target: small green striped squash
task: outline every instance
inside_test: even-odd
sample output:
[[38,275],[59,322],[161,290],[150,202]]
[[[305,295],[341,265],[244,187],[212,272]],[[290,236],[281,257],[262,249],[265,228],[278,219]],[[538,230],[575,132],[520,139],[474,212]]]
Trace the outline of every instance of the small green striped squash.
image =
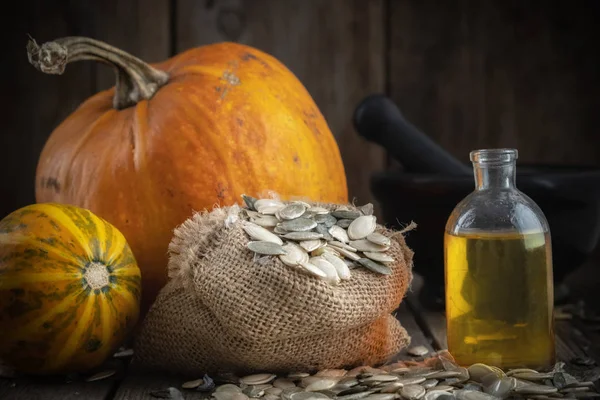
[[13,212],[0,221],[0,360],[22,373],[47,375],[87,371],[103,364],[130,335],[139,318],[141,287],[140,270],[125,238],[114,226],[85,209],[61,204],[46,203],[29,205]]

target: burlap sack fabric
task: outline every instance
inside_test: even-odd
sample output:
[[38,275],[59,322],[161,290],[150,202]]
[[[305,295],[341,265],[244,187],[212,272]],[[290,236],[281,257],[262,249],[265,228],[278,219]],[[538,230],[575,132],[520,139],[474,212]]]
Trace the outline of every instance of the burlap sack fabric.
[[[250,240],[240,224],[240,207],[232,206],[196,214],[176,229],[170,246],[169,283],[164,287],[145,319],[135,344],[134,363],[144,367],[193,375],[209,372],[251,373],[260,371],[281,372],[302,370],[308,372],[320,369],[380,364],[409,344],[410,338],[392,314],[402,300],[412,279],[412,252],[407,246],[401,233],[388,231],[378,224],[377,231],[394,238],[389,253],[395,260],[391,275],[380,275],[362,268],[352,269],[352,279],[335,286],[285,265],[276,256],[257,258],[245,245]],[[318,204],[330,208],[334,205]]]

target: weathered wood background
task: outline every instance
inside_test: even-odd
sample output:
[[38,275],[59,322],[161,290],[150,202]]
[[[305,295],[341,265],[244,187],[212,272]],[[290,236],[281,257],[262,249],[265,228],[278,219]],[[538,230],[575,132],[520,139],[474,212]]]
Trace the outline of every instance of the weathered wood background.
[[3,128],[0,134],[0,174],[1,180],[0,217],[19,207],[34,202],[33,184],[37,158],[51,130],[90,95],[113,84],[113,72],[105,66],[88,63],[71,64],[63,76],[50,76],[37,72],[27,63],[25,49],[28,33],[41,42],[67,35],[87,35],[110,43],[153,63],[190,47],[226,40],[249,44],[275,55],[301,79],[322,110],[339,142],[347,172],[350,194],[360,202],[371,201],[368,183],[371,172],[389,167],[383,150],[359,138],[350,124],[353,110],[362,97],[375,92],[390,93],[407,118],[465,162],[471,149],[479,147],[512,146],[519,148],[521,162],[600,164],[600,119],[596,118],[600,103],[600,48],[598,41],[600,2],[594,0],[567,2],[507,0],[118,0],[90,1],[31,0],[14,3],[17,12],[5,10],[4,39],[2,46],[2,98]]

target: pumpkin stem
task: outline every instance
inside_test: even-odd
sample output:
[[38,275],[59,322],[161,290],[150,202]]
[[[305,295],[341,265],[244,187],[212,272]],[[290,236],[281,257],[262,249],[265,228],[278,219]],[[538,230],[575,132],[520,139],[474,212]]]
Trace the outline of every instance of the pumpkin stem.
[[28,61],[39,71],[49,74],[62,74],[69,62],[88,60],[100,61],[113,66],[116,70],[116,84],[113,105],[115,109],[123,109],[131,106],[142,100],[148,100],[168,81],[169,75],[165,72],[154,68],[145,62],[126,52],[100,41],[85,37],[64,37],[39,45],[31,36],[27,46]]

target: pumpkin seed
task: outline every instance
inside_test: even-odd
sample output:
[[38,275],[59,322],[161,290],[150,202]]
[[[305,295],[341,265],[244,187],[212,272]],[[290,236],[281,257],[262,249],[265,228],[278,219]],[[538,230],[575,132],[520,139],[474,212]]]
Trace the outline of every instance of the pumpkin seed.
[[264,390],[265,395],[273,395],[278,397],[281,393],[282,393],[283,389],[272,386]]
[[483,383],[483,391],[493,396],[501,398],[507,397],[511,391],[515,389],[517,385],[517,380],[513,377],[500,377],[496,376],[493,380]]
[[408,385],[403,387],[400,391],[400,395],[404,398],[408,400],[417,400],[425,396],[426,392],[426,391],[422,386],[413,384],[414,385]]
[[334,247],[337,248],[342,248],[348,250],[348,251],[357,252],[357,249],[345,243],[339,241],[333,240],[328,242],[329,245]]
[[350,239],[355,240],[364,239],[370,234],[374,232],[376,228],[376,217],[371,215],[365,215],[357,218],[352,222],[348,228],[348,235]]
[[348,371],[346,371],[343,378],[339,381],[339,385],[344,385],[348,387],[353,387],[358,385],[359,383],[359,381],[355,378],[357,377],[348,377],[347,375]]
[[512,376],[517,373],[521,373],[525,372],[530,373],[538,373],[538,371],[532,369],[526,368],[518,368],[509,370],[506,372],[506,376]]
[[264,241],[251,241],[247,243],[247,247],[254,252],[259,254],[268,255],[281,255],[286,254],[284,248],[280,245],[275,243]]
[[429,389],[434,387],[440,382],[436,379],[428,379],[422,383],[421,384],[425,389]]
[[290,394],[290,400],[329,400],[331,399],[327,396],[321,393],[315,392],[298,392]]
[[428,391],[423,399],[428,400],[453,400],[455,399],[453,395],[447,392],[441,391],[436,391],[430,392]]
[[309,258],[308,254],[303,248],[292,242],[287,242],[283,247],[285,254],[279,255],[280,260],[285,264],[289,266],[297,266],[303,263],[308,262]]
[[343,390],[338,393],[337,396],[338,398],[341,397],[348,395],[359,393],[369,390],[369,388],[365,385],[355,385],[351,387]]
[[240,379],[240,383],[248,385],[259,385],[268,383],[274,380],[277,376],[273,374],[264,373],[260,374],[256,374],[250,375],[243,377]]
[[427,390],[429,391],[427,392],[440,391],[444,391],[448,392],[456,390],[456,388],[448,385],[439,385],[435,387]]
[[278,378],[273,382],[273,386],[276,388],[284,389],[297,387],[296,386],[294,382],[293,382],[291,378]]
[[333,241],[333,237],[330,235],[329,230],[326,226],[322,224],[318,224],[315,229],[319,234],[321,234],[323,239],[329,242],[329,241]]
[[553,378],[554,374],[552,373],[527,372],[520,372],[512,374],[513,377],[520,379],[531,381],[539,381]]
[[487,365],[481,363],[477,363],[472,365],[467,368],[471,380],[472,380],[476,382],[481,382],[484,376],[490,373],[494,373],[494,370],[492,369]]
[[339,219],[345,219],[354,220],[361,216],[361,212],[352,210],[337,209],[331,213],[333,216]]
[[388,250],[390,246],[384,246],[378,245],[372,242],[365,239],[358,240],[351,240],[349,243],[350,246],[362,252],[384,252]]
[[309,263],[317,267],[324,272],[326,276],[325,280],[331,284],[336,285],[340,283],[340,278],[337,273],[337,271],[333,264],[332,264],[323,257],[317,256],[318,257],[313,257],[309,259]]
[[329,228],[329,231],[330,235],[338,241],[344,243],[348,243],[349,239],[349,237],[347,233],[344,229],[337,225],[334,225]]
[[439,371],[429,376],[430,378],[435,379],[444,379],[460,377],[462,372],[458,371]]
[[331,212],[325,208],[318,206],[312,206],[308,208],[308,212],[309,212],[316,215],[321,214],[328,214]]
[[353,220],[349,219],[341,219],[336,222],[336,225],[342,228],[347,229]]
[[343,280],[347,280],[351,278],[351,273],[349,268],[343,260],[334,254],[327,251],[325,251],[321,256],[326,260],[332,264],[335,268],[340,279]]
[[260,241],[264,241],[271,242],[276,244],[283,245],[283,241],[277,236],[271,232],[264,228],[256,224],[247,221],[243,221],[242,227],[247,234],[253,239]]
[[395,393],[399,391],[404,385],[403,383],[399,382],[395,382],[387,383],[383,385],[380,391],[382,393]]
[[334,249],[333,248],[326,245],[312,251],[311,254],[313,256],[320,256],[327,252],[335,255],[336,253],[339,257],[340,256],[338,252]]
[[366,399],[373,400],[393,400],[397,398],[395,393],[375,393],[366,397]]
[[394,260],[395,259],[387,254],[380,252],[363,252],[364,255],[371,260],[383,263],[390,263],[394,261]]
[[318,239],[315,240],[308,240],[302,241],[298,244],[303,248],[308,252],[311,252],[327,244],[323,241]]
[[252,218],[251,221],[257,225],[264,227],[276,227],[279,222],[279,221],[275,216],[271,215],[263,215],[263,216]]
[[319,239],[323,237],[323,235],[319,233],[311,231],[300,231],[298,232],[290,232],[283,235],[284,238],[296,241],[318,240]]
[[281,227],[291,232],[305,231],[309,231],[316,227],[317,223],[313,220],[305,217],[301,217],[293,220],[289,220],[283,221],[280,224]]
[[303,392],[303,389],[298,387],[295,387],[291,388],[284,388],[280,396],[282,400],[291,400],[291,396],[295,393]]
[[344,248],[337,248],[336,246],[336,251],[345,257],[351,260],[355,261],[359,261],[361,258],[362,257],[355,252],[350,251]]
[[557,388],[544,385],[534,384],[530,384],[520,387],[516,387],[513,391],[520,394],[529,394],[533,395],[538,394],[548,394],[555,393],[559,390]]
[[269,205],[266,206],[258,207],[257,210],[260,214],[267,215],[276,216],[277,212],[284,206],[280,205],[275,205],[267,206]]
[[256,211],[255,207],[254,205],[257,200],[256,198],[243,194],[241,196],[243,200],[247,207],[251,210]]
[[309,274],[324,280],[327,280],[328,278],[327,274],[322,270],[320,268],[309,262],[304,262],[300,264],[301,270],[308,273]]
[[201,392],[208,392],[212,391],[215,387],[216,386],[213,379],[205,373],[202,379],[203,383],[196,387],[195,390]]
[[579,383],[575,377],[565,372],[556,372],[553,377],[552,380],[553,385],[559,389],[560,389],[576,385]]
[[274,225],[273,230],[274,233],[282,236],[286,234],[290,233],[290,232],[284,229],[279,226],[275,226]]
[[321,378],[309,384],[305,387],[305,391],[308,392],[315,392],[329,389],[333,387],[337,384],[337,380],[336,379],[326,378]]
[[345,395],[336,397],[337,400],[356,400],[363,399],[378,391],[379,390],[375,389],[373,390],[368,390]]
[[215,388],[215,392],[234,392],[241,393],[242,391],[243,390],[239,387],[233,384],[222,384],[224,385],[220,385]]
[[330,214],[316,214],[313,219],[316,223],[321,224],[328,228],[336,224],[337,220],[337,219]]
[[373,215],[374,211],[374,206],[372,203],[368,203],[362,206],[358,207],[358,208],[361,212],[363,215]]
[[399,380],[399,377],[394,375],[389,375],[385,374],[387,375],[374,375],[370,377],[363,379],[362,382],[391,382]]
[[498,398],[490,395],[489,394],[477,391],[471,391],[459,390],[455,392],[454,396],[459,400],[498,400]]
[[108,378],[116,374],[116,370],[106,370],[97,373],[87,378],[86,381],[89,382],[96,381]]
[[284,220],[292,220],[300,217],[306,212],[307,208],[304,204],[300,203],[292,203],[285,206],[278,211],[279,216]]
[[324,369],[314,374],[314,376],[323,377],[340,378],[346,375],[347,373],[348,372],[344,369]]
[[202,378],[194,380],[185,382],[180,386],[185,389],[194,389],[200,386],[204,383],[204,380]]
[[430,352],[429,351],[425,346],[420,345],[418,346],[409,347],[407,350],[407,353],[414,356],[423,356]]
[[130,357],[134,354],[134,350],[132,349],[122,349],[114,354],[113,357],[116,358],[123,358]]
[[367,235],[366,239],[371,242],[378,245],[387,247],[391,245],[391,239],[388,237],[382,234],[377,232],[370,233],[372,234]]
[[265,394],[265,390],[272,387],[271,385],[259,384],[261,385],[250,385],[243,389],[243,393],[250,398],[256,398],[261,397]]
[[367,258],[359,258],[357,261],[363,266],[368,269],[379,274],[386,275],[390,275],[392,271],[389,267],[379,263]]
[[413,385],[417,385],[426,381],[425,377],[419,376],[421,377],[415,377],[401,378],[396,382],[403,384],[404,386]]

